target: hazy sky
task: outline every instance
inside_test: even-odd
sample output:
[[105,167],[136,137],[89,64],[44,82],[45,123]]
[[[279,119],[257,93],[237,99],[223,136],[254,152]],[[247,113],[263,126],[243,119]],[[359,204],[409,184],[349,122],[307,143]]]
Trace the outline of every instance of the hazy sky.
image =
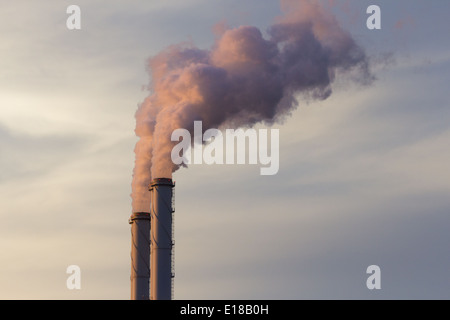
[[[450,299],[450,169],[450,100],[448,90],[450,79],[449,2],[445,0],[406,0],[390,1],[330,0],[324,2],[376,63],[373,68],[377,79],[371,86],[363,87],[337,80],[328,100],[301,104],[284,123],[273,126],[280,130],[280,170],[275,176],[260,176],[259,165],[195,165],[175,172],[175,299]],[[214,41],[213,26],[224,20],[232,27],[249,24],[265,30],[281,13],[278,0],[103,1],[18,1],[0,2],[0,70],[0,299],[130,299],[130,245],[131,183],[136,139],[134,113],[148,93],[147,59],[170,45],[189,40],[201,48],[209,48]],[[382,30],[366,29],[366,7],[378,3],[382,14]],[[66,267],[77,264],[81,269],[81,290],[66,289]],[[67,7],[72,3],[81,7],[81,30],[66,29]],[[366,267],[377,264],[381,270],[381,290],[368,290]]]

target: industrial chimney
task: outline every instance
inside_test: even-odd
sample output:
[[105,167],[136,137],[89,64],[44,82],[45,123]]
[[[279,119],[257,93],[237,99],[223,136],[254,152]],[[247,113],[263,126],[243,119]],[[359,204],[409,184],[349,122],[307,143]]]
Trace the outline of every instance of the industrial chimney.
[[172,261],[173,233],[173,226],[172,221],[174,212],[172,203],[173,199],[173,189],[175,185],[171,179],[167,178],[155,178],[151,183],[149,189],[151,193],[151,208],[150,212],[151,218],[151,227],[150,236],[151,240],[150,249],[150,300],[172,300],[172,295],[173,267]]
[[132,225],[131,230],[132,236],[131,259],[131,300],[149,300],[150,260],[150,213],[146,212],[136,212],[131,215],[129,222]]

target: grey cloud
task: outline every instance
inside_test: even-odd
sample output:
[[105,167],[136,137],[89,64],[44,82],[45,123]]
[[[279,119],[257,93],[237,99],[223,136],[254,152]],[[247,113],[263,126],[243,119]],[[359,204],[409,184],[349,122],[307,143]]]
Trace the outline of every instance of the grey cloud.
[[0,173],[0,181],[5,181],[12,178],[28,178],[45,173],[64,163],[76,157],[79,153],[82,147],[86,145],[86,138],[79,135],[61,135],[55,134],[43,136],[33,136],[23,133],[13,132],[0,125],[0,148],[1,152],[0,165],[2,169]]

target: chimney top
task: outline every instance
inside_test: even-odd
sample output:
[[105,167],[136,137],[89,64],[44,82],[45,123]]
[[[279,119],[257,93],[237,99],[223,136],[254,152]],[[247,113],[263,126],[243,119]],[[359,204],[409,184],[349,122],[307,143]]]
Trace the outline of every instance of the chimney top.
[[174,183],[171,178],[156,178],[152,180],[149,187],[152,188],[153,186],[160,185],[168,185],[174,187],[175,184]]

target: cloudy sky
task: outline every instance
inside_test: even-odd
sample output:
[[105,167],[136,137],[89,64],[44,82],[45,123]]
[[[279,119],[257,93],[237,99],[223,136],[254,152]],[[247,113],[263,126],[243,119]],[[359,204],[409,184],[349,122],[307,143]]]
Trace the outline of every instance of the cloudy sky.
[[[358,86],[339,78],[333,85],[333,94],[324,101],[303,101],[285,122],[273,126],[280,130],[280,171],[274,176],[261,176],[257,165],[196,165],[178,170],[173,176],[176,182],[175,245],[175,299],[450,299],[450,169],[450,100],[447,88],[450,81],[449,1],[445,0],[415,0],[381,1],[331,0],[322,2],[370,55],[377,80],[371,86]],[[201,48],[209,48],[214,41],[213,27],[224,20],[232,27],[250,25],[266,30],[281,13],[277,0],[103,1],[17,1],[0,2],[0,69],[0,299],[130,299],[130,243],[131,185],[136,137],[134,133],[136,108],[148,94],[147,59],[172,44],[189,41]],[[366,29],[366,8],[377,3],[382,12],[381,30]],[[81,30],[67,30],[67,8],[72,3],[81,7]],[[78,265],[81,270],[81,290],[69,290],[66,285],[68,265]],[[368,290],[366,268],[376,264],[381,270],[381,290]]]

